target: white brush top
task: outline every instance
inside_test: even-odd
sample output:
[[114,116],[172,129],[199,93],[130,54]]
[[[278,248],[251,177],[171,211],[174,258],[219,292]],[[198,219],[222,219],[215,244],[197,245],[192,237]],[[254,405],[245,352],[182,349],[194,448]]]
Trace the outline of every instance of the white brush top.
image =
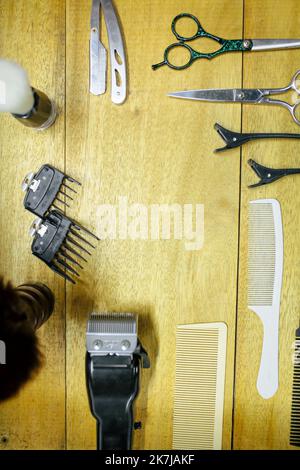
[[32,109],[34,102],[34,98],[32,90],[29,83],[28,77],[26,72],[22,67],[15,63],[4,59],[0,59],[0,112],[8,112],[16,114],[25,115]]

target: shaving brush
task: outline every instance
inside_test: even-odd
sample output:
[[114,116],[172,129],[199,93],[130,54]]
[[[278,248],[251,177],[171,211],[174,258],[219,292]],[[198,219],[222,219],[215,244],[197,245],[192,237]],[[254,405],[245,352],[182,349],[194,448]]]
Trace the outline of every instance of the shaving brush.
[[24,125],[33,129],[40,131],[48,129],[55,121],[57,114],[55,105],[53,101],[49,99],[47,95],[39,90],[31,87],[25,70],[20,65],[8,60],[0,59],[0,112],[9,112],[20,122]]
[[36,332],[49,318],[53,311],[54,305],[54,297],[51,291],[44,285],[39,283],[35,284],[25,284],[18,287],[14,288],[10,282],[5,284],[4,280],[0,277],[0,339],[5,348],[5,363],[0,363],[0,401],[10,398],[17,393],[24,384],[36,374],[40,367],[42,362],[42,357]]

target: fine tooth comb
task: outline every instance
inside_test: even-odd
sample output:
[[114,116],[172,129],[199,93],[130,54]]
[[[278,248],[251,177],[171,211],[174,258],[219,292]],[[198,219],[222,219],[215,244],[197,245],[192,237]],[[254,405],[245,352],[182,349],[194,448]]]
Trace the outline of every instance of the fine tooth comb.
[[177,326],[176,337],[176,370],[174,404],[173,433],[173,449],[180,450],[220,450],[222,446],[223,415],[226,361],[227,335],[227,324],[219,322],[215,323],[181,325]]
[[31,212],[39,217],[43,218],[52,207],[61,210],[56,204],[57,203],[69,207],[68,202],[74,200],[70,193],[73,195],[78,192],[65,182],[73,183],[80,186],[81,183],[48,164],[42,166],[37,173],[30,172],[24,179],[22,185],[22,189],[26,194],[24,200],[24,207]]
[[291,416],[290,431],[290,445],[300,447],[300,328],[297,328],[295,336],[295,350],[293,360],[294,366],[293,381],[292,404]]
[[272,199],[262,199],[249,202],[249,219],[248,236],[249,240],[248,251],[248,308],[257,314],[263,323],[263,343],[261,359],[257,383],[257,389],[260,395],[266,399],[271,398],[278,389],[279,331],[280,302],[283,268],[283,237],[281,211],[279,201]]
[[[31,246],[32,254],[36,256],[43,261],[55,272],[74,284],[75,282],[70,275],[80,276],[74,267],[84,269],[80,261],[88,261],[83,255],[91,256],[90,248],[96,248],[92,243],[80,234],[81,231],[99,241],[99,238],[85,228],[72,221],[59,211],[50,211],[44,219],[39,218],[34,221],[30,229],[30,235],[34,238]],[[71,266],[68,262],[72,262]]]

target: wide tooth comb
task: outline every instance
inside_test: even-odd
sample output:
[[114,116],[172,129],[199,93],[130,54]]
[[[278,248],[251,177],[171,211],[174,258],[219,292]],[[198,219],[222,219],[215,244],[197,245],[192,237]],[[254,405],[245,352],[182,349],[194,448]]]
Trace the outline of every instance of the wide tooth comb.
[[[86,233],[91,233],[68,218],[59,211],[50,211],[44,219],[37,219],[32,225],[31,230],[31,234],[34,238],[32,245],[32,253],[47,264],[51,269],[69,281],[75,283],[71,276],[74,275],[78,277],[80,276],[74,267],[67,262],[68,261],[83,269],[82,265],[76,260],[76,256],[80,260],[86,260],[78,251],[69,246],[73,244],[82,251],[91,254],[81,244],[76,241],[69,235],[73,228],[78,227]],[[81,235],[78,239],[82,242],[89,243]],[[95,235],[94,238],[98,239]],[[74,257],[69,254],[70,252]]]
[[295,342],[295,349],[293,361],[294,363],[293,383],[292,400],[291,418],[290,427],[290,445],[300,447],[300,328],[296,329]]
[[58,202],[64,206],[70,207],[66,201],[61,198],[61,196],[70,200],[74,200],[65,190],[69,190],[73,193],[77,193],[75,190],[65,183],[67,181],[74,184],[81,185],[79,182],[50,165],[47,164],[42,166],[37,173],[29,173],[25,178],[22,184],[22,188],[26,193],[24,200],[24,207],[31,212],[39,217],[43,218],[48,212],[52,206],[59,210],[59,208],[54,202]]
[[79,261],[77,261],[72,257],[66,253],[66,250],[61,247],[60,252],[61,256],[62,256],[66,259],[82,269],[83,269],[82,265],[79,265],[81,264],[77,262]]
[[63,245],[64,248],[71,253],[75,255],[79,258],[85,262],[87,262],[87,259],[85,258],[79,253],[75,250],[65,241]]
[[73,245],[80,249],[85,253],[91,256],[91,252],[90,252],[86,249],[83,247],[78,243],[70,236],[68,235],[66,240]]
[[91,243],[83,237],[77,233],[71,228],[70,229],[70,233],[74,236],[78,238],[78,239],[86,244],[90,247],[95,249],[96,247]]
[[59,255],[58,254],[55,258],[55,261],[61,265],[65,268],[66,268],[66,270],[71,272],[71,273],[76,275],[76,276],[80,277],[79,273],[67,263],[61,259]]
[[260,199],[262,200],[251,201],[249,207],[249,219],[248,268],[248,308],[255,312],[261,320],[263,325],[263,344],[260,367],[257,382],[257,388],[259,393],[263,398],[267,399],[273,396],[278,389],[279,329],[280,301],[283,267],[283,240],[281,211],[279,202],[273,199]]

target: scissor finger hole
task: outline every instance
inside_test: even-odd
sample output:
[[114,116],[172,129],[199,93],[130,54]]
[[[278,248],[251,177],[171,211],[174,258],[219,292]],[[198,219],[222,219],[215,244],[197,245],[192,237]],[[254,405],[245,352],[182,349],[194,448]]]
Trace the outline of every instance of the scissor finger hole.
[[294,118],[298,125],[300,125],[300,99],[298,99],[294,106],[293,113]]
[[199,26],[193,17],[189,16],[178,16],[174,21],[173,25],[174,29],[174,33],[175,33],[178,39],[185,40],[190,40],[196,37],[199,29]]
[[300,94],[300,69],[296,74],[293,79],[293,87],[298,94]]
[[191,53],[188,48],[182,45],[174,46],[169,49],[167,53],[167,58],[169,65],[175,68],[184,68],[190,63],[191,59]]

